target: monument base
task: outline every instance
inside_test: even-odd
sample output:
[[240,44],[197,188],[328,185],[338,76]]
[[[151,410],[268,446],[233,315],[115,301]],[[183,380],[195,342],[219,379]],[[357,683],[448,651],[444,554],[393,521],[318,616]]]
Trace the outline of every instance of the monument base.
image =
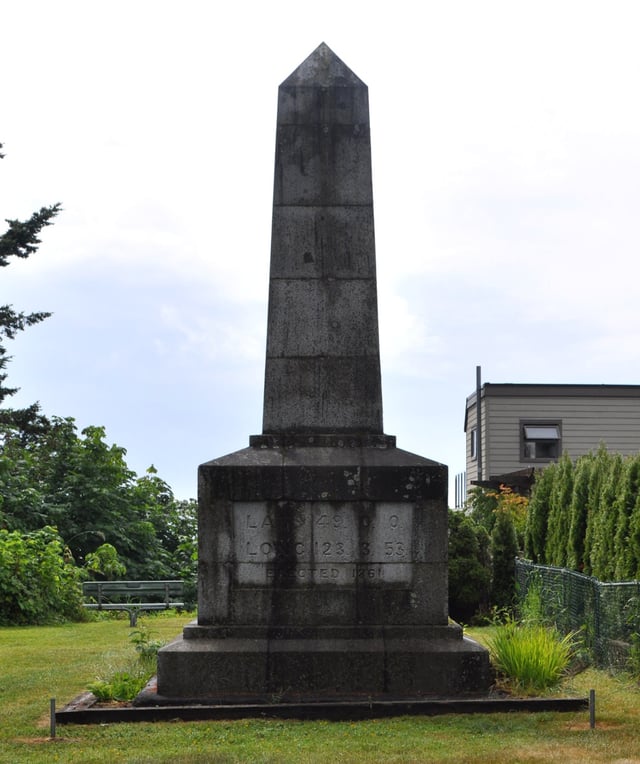
[[182,636],[161,650],[158,656],[158,696],[151,702],[224,704],[290,702],[353,701],[365,698],[380,700],[485,695],[490,685],[490,671],[487,651],[477,643],[465,637],[457,623],[446,626],[342,628],[338,627],[263,629],[235,627],[227,628],[199,626],[195,623],[186,627]]
[[488,651],[463,636],[462,629],[449,621],[447,605],[447,467],[395,447],[395,438],[383,435],[317,435],[253,436],[250,447],[199,466],[199,575],[198,620],[185,628],[182,636],[158,652],[157,692],[162,702],[228,704],[377,699],[384,700],[486,695],[491,684]]

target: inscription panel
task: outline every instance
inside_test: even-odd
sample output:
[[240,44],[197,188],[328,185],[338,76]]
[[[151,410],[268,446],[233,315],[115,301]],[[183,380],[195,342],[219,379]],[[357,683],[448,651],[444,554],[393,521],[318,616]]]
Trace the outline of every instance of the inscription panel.
[[237,502],[234,506],[233,554],[237,581],[240,585],[261,586],[300,586],[311,585],[356,586],[363,584],[378,586],[411,584],[412,578],[413,505],[393,503],[351,503],[313,502],[297,503]]

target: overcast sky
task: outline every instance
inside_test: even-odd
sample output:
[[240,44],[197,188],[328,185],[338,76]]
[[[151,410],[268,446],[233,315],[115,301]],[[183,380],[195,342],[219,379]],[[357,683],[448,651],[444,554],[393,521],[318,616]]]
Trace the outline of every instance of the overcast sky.
[[640,384],[640,97],[640,5],[636,2],[477,2],[268,2],[4,0],[0,17],[0,139],[7,157],[0,163],[0,218],[26,218],[38,207],[60,201],[64,208],[36,256],[3,269],[0,301],[22,310],[50,310],[55,315],[10,343],[9,383],[22,387],[14,405],[40,400],[44,413],[75,417],[79,426],[105,425],[108,440],[128,449],[128,465],[141,474],[152,462],[181,499],[195,496],[197,464],[248,446],[249,435],[261,432],[277,87],[323,40],[369,87],[370,96],[385,432],[398,437],[398,446],[449,465],[450,477],[464,469],[464,400],[475,388],[476,364],[487,382]]

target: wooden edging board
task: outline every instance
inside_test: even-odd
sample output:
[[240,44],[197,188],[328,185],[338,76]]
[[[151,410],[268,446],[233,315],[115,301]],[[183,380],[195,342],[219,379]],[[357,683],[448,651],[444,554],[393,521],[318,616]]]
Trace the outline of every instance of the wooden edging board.
[[97,724],[124,722],[223,720],[246,718],[262,718],[348,720],[380,718],[407,715],[431,715],[509,712],[525,711],[530,712],[574,712],[589,708],[589,698],[475,698],[471,699],[447,698],[439,699],[295,703],[213,705],[101,706],[95,704],[95,698],[89,693],[85,693],[55,713],[56,723]]

